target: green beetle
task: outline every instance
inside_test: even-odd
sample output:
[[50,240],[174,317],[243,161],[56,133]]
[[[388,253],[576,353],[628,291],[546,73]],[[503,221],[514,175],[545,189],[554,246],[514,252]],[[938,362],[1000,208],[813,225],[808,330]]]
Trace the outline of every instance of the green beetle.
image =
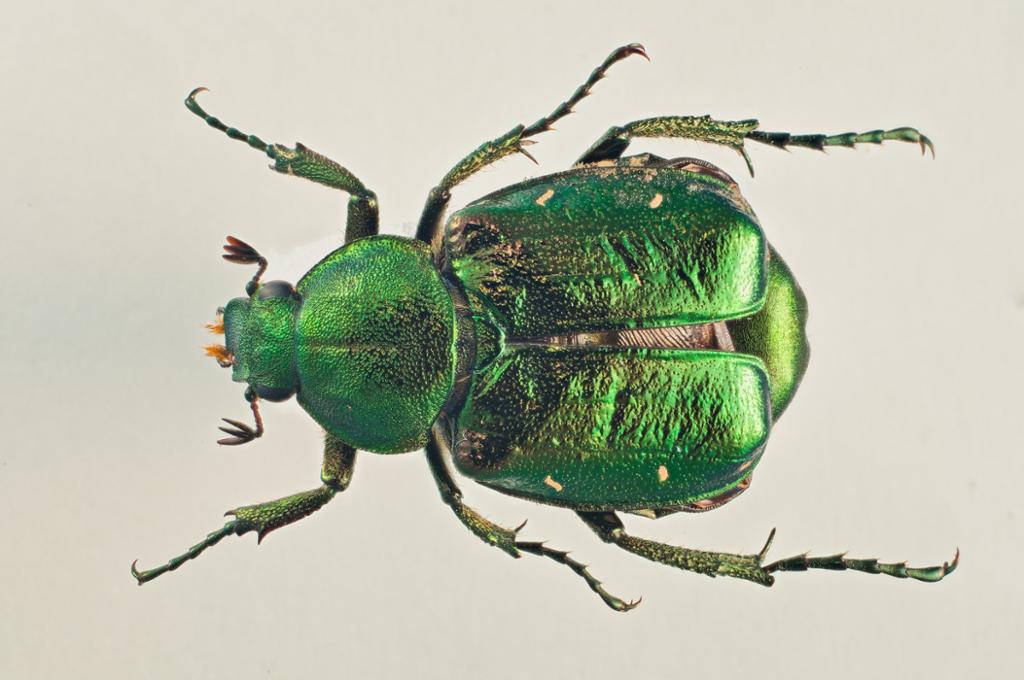
[[430,192],[414,239],[378,235],[377,197],[346,169],[304,146],[267,145],[205,113],[191,92],[185,105],[214,128],[269,155],[277,172],[303,177],[350,194],[345,245],[325,257],[296,284],[260,281],[268,262],[248,244],[228,236],[226,260],[260,266],[243,296],[230,301],[210,328],[225,335],[225,344],[207,348],[246,390],[256,427],[225,418],[223,445],[243,444],[264,434],[258,403],[295,397],[327,433],[320,487],[270,502],[236,508],[225,526],[159,568],[131,572],[140,584],[179,567],[230,534],[266,533],[310,515],[349,485],[357,449],[389,454],[424,449],[442,498],[472,533],[516,558],[523,552],[551,558],[576,572],[610,607],[624,612],[636,605],[609,594],[582,564],[540,542],[523,541],[466,505],[444,459],[449,454],[462,475],[507,494],[572,509],[601,539],[653,561],[712,576],[731,576],[771,586],[774,572],[811,569],[854,570],[936,582],[955,569],[958,560],[925,569],[848,558],[799,556],[764,565],[769,542],[756,554],[707,553],[629,536],[616,510],[655,518],[678,511],[697,512],[720,507],[747,488],[772,426],[791,401],[807,365],[806,301],[792,273],[768,241],[732,177],[704,160],[622,155],[633,137],[676,137],[720,144],[736,149],[750,165],[743,142],[816,148],[899,139],[932,149],[930,141],[912,127],[828,136],[761,132],[756,120],[718,121],[707,116],[649,118],[609,129],[568,171],[529,180],[493,193],[443,219],[452,188],[482,168],[523,148],[581,101],[614,63],[631,55],[647,56],[642,46],[633,43],[614,51],[569,99],[530,127],[518,126],[466,156]]

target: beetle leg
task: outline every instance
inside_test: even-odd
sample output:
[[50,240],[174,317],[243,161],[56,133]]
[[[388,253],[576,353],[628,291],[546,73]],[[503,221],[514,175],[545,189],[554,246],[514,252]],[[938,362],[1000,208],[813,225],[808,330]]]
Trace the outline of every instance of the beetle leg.
[[805,571],[809,569],[822,569],[843,571],[852,570],[875,574],[884,574],[899,578],[909,578],[926,582],[938,582],[957,568],[959,560],[959,550],[957,550],[952,562],[946,562],[939,566],[923,567],[908,567],[906,563],[881,563],[876,559],[851,559],[846,557],[844,553],[823,557],[809,557],[806,553],[769,564],[765,568],[765,572],[786,571]]
[[447,447],[440,435],[432,431],[426,449],[428,462],[442,498],[464,525],[484,542],[498,547],[515,558],[520,557],[520,551],[546,557],[566,566],[584,579],[588,585],[608,606],[617,611],[628,611],[638,605],[640,600],[627,602],[607,592],[599,580],[592,575],[585,565],[569,557],[568,552],[553,549],[540,542],[519,541],[515,537],[525,522],[512,531],[495,524],[462,502],[462,495],[445,462],[443,452]]
[[610,66],[634,53],[649,59],[642,45],[635,43],[615,49],[600,66],[594,69],[588,78],[573,94],[569,99],[562,103],[549,114],[527,127],[520,124],[496,139],[486,142],[456,164],[431,191],[428,197],[417,229],[416,238],[430,244],[440,230],[442,217],[450,197],[451,189],[485,167],[511,154],[521,153],[534,160],[524,147],[533,143],[530,137],[552,129],[552,124],[571,113],[575,105],[589,94],[594,85],[603,78]]
[[747,135],[747,139],[785,149],[791,146],[810,148],[823,151],[829,146],[841,146],[851,148],[858,144],[872,143],[879,144],[885,141],[899,141],[919,144],[922,156],[928,150],[934,160],[935,154],[934,145],[928,137],[911,127],[902,127],[889,130],[875,130],[863,133],[850,132],[833,135],[815,134],[795,135],[785,132],[770,132],[755,130]]
[[486,543],[499,548],[513,557],[520,557],[516,544],[516,535],[522,525],[513,530],[502,527],[492,522],[465,504],[462,499],[462,494],[451,474],[444,460],[442,449],[447,448],[439,435],[432,431],[426,447],[427,459],[442,499],[453,511],[458,518],[469,530]]
[[173,558],[163,565],[152,569],[140,571],[136,568],[136,562],[132,563],[131,572],[140,585],[154,579],[164,573],[177,569],[229,535],[241,535],[255,530],[260,543],[269,532],[304,518],[322,507],[337,493],[345,490],[351,481],[356,449],[327,434],[321,475],[322,483],[320,487],[269,502],[237,508],[226,513],[235,517],[181,555]]
[[755,172],[743,145],[747,139],[785,149],[793,145],[821,150],[829,146],[853,147],[863,143],[880,143],[890,140],[918,143],[923,154],[927,148],[934,158],[934,147],[930,140],[914,128],[908,127],[859,133],[846,133],[828,136],[823,134],[795,135],[783,132],[766,132],[758,130],[759,122],[754,119],[735,121],[719,121],[706,116],[673,116],[644,119],[611,128],[588,149],[576,162],[576,166],[618,159],[626,149],[633,138],[682,138],[723,145],[736,150],[744,159],[752,176]]
[[587,566],[569,557],[569,552],[557,550],[548,547],[541,542],[526,542],[516,541],[516,547],[523,551],[549,558],[568,567],[584,579],[589,587],[611,608],[617,611],[624,612],[629,611],[639,605],[642,598],[627,602],[611,594],[605,590],[601,582],[588,572]]
[[757,554],[743,555],[694,550],[634,537],[625,533],[623,524],[614,512],[577,512],[583,521],[605,541],[652,561],[711,576],[730,576],[769,586],[774,583],[773,573],[777,571],[805,571],[809,569],[852,570],[876,574],[881,573],[900,578],[910,578],[927,582],[937,582],[956,569],[959,559],[959,550],[951,563],[922,568],[909,567],[904,563],[883,564],[874,559],[850,559],[841,554],[824,557],[809,557],[806,553],[762,566],[775,534],[772,529],[765,545]]
[[279,144],[267,144],[257,137],[228,126],[202,109],[196,100],[196,96],[207,89],[201,87],[193,90],[185,100],[186,107],[212,127],[223,132],[232,139],[245,142],[253,148],[263,152],[275,162],[269,167],[280,173],[301,177],[350,194],[346,230],[346,243],[379,232],[379,210],[376,195],[348,170],[339,164],[299,143],[292,149]]
[[580,518],[603,540],[652,561],[709,576],[728,576],[747,580],[770,587],[775,579],[761,565],[767,545],[760,553],[744,555],[693,550],[635,537],[625,533],[624,525],[614,512],[590,512],[578,511]]

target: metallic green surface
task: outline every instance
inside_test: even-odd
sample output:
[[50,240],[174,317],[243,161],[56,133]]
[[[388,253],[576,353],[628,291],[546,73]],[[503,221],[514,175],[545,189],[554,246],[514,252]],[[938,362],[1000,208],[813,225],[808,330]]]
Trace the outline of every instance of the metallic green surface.
[[447,224],[445,243],[451,267],[471,297],[480,297],[513,338],[547,336],[571,331],[676,325],[742,317],[759,309],[764,298],[766,242],[757,221],[735,187],[715,178],[677,168],[586,167],[525,182],[494,193],[455,213]]
[[513,494],[548,503],[582,509],[631,509],[669,506],[712,496],[732,488],[754,468],[770,429],[769,380],[761,361],[752,356],[712,351],[563,347],[521,345],[510,347],[478,377],[459,419],[454,448],[457,469],[475,480]]
[[754,215],[733,184],[711,175],[668,167],[651,167],[639,158],[614,165],[579,168],[505,188],[455,213],[446,225],[445,247],[450,269],[463,284],[475,313],[477,334],[487,349],[478,354],[473,384],[461,414],[453,414],[455,462],[462,474],[500,490],[542,502],[582,509],[630,509],[671,507],[715,496],[730,490],[749,474],[763,449],[771,421],[769,374],[758,358],[719,351],[544,346],[542,338],[595,330],[660,327],[734,319],[758,312],[765,303],[767,244]]
[[303,277],[296,288],[304,300],[296,325],[296,362],[301,388],[298,395],[299,403],[329,432],[357,448],[382,453],[409,451],[424,447],[428,431],[453,387],[455,367],[455,313],[453,303],[430,257],[429,247],[418,241],[389,236],[363,237],[330,254]]
[[295,314],[300,304],[295,298],[279,297],[260,299],[258,295],[251,298],[236,298],[230,301],[225,309],[224,318],[225,342],[229,351],[233,356],[232,379],[237,382],[247,382],[255,388],[259,386],[291,390],[296,387],[294,335]]
[[472,313],[473,327],[475,342],[475,354],[474,369],[478,370],[488,365],[495,360],[504,349],[505,345],[505,330],[486,306],[481,299],[475,296],[469,296],[468,301]]
[[162,566],[132,573],[140,584],[181,566],[230,534],[267,533],[310,515],[349,485],[357,448],[386,453],[426,447],[426,457],[442,499],[470,532],[513,556],[532,553],[570,568],[612,609],[626,612],[637,604],[610,595],[583,564],[541,542],[528,542],[467,506],[443,459],[450,442],[458,468],[483,484],[540,502],[569,507],[603,540],[654,562],[712,576],[728,576],[771,586],[776,571],[849,570],[936,582],[956,569],[958,560],[931,567],[806,554],[764,564],[771,540],[755,555],[695,550],[628,535],[614,510],[664,511],[713,508],[738,494],[760,457],[772,422],[791,401],[807,363],[806,302],[782,258],[769,249],[756,219],[729,175],[699,159],[660,159],[649,154],[621,157],[636,137],[673,137],[723,145],[747,156],[744,142],[817,148],[897,140],[931,148],[930,140],[912,127],[832,135],[760,131],[757,120],[723,121],[706,116],[665,116],[612,126],[569,171],[505,188],[457,212],[442,230],[453,187],[505,156],[521,152],[584,99],[612,65],[632,55],[647,57],[644,47],[634,42],[614,50],[564,102],[529,126],[519,124],[460,159],[429,193],[413,240],[378,236],[378,198],[347,168],[303,145],[269,144],[208,114],[190,93],[185,106],[214,129],[269,156],[275,169],[349,194],[346,246],[330,254],[303,278],[296,290],[282,282],[259,283],[269,263],[251,245],[229,236],[224,259],[258,268],[245,289],[252,297],[233,300],[224,313],[225,346],[211,345],[206,351],[252,389],[245,391],[256,427],[226,418],[224,445],[246,444],[264,434],[259,400],[282,400],[297,390],[300,403],[327,431],[320,487],[231,511],[235,518]]
[[771,394],[773,420],[777,420],[793,398],[808,364],[810,352],[805,332],[807,316],[807,300],[785,262],[772,247],[769,254],[768,289],[764,307],[753,316],[728,322],[728,327],[737,351],[755,355],[761,358],[767,368],[772,387]]

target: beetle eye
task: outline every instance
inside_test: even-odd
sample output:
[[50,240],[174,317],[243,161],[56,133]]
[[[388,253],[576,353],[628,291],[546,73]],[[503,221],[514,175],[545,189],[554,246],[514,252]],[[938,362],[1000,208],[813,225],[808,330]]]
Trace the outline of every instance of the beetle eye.
[[277,402],[285,401],[293,396],[295,392],[294,388],[286,387],[272,387],[261,385],[257,385],[254,390],[255,396],[266,401]]
[[256,299],[264,299],[285,297],[289,297],[295,294],[294,287],[288,282],[275,280],[261,284],[256,292]]

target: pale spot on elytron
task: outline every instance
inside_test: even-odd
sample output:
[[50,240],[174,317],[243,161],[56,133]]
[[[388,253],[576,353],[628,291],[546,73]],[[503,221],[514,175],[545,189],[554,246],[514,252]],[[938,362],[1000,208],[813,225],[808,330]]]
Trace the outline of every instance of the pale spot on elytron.
[[656,193],[652,200],[650,201],[649,206],[651,209],[658,208],[662,204],[664,196],[660,193]]
[[554,189],[549,189],[536,199],[536,204],[543,207],[548,200],[554,195]]
[[553,489],[557,492],[561,492],[563,489],[563,485],[558,482],[549,475],[545,478],[544,483]]
[[752,460],[748,460],[742,464],[738,469],[739,473],[745,470],[750,467],[753,463],[753,461]]
[[669,479],[669,474],[666,465],[660,465],[657,471],[659,482],[663,483]]

